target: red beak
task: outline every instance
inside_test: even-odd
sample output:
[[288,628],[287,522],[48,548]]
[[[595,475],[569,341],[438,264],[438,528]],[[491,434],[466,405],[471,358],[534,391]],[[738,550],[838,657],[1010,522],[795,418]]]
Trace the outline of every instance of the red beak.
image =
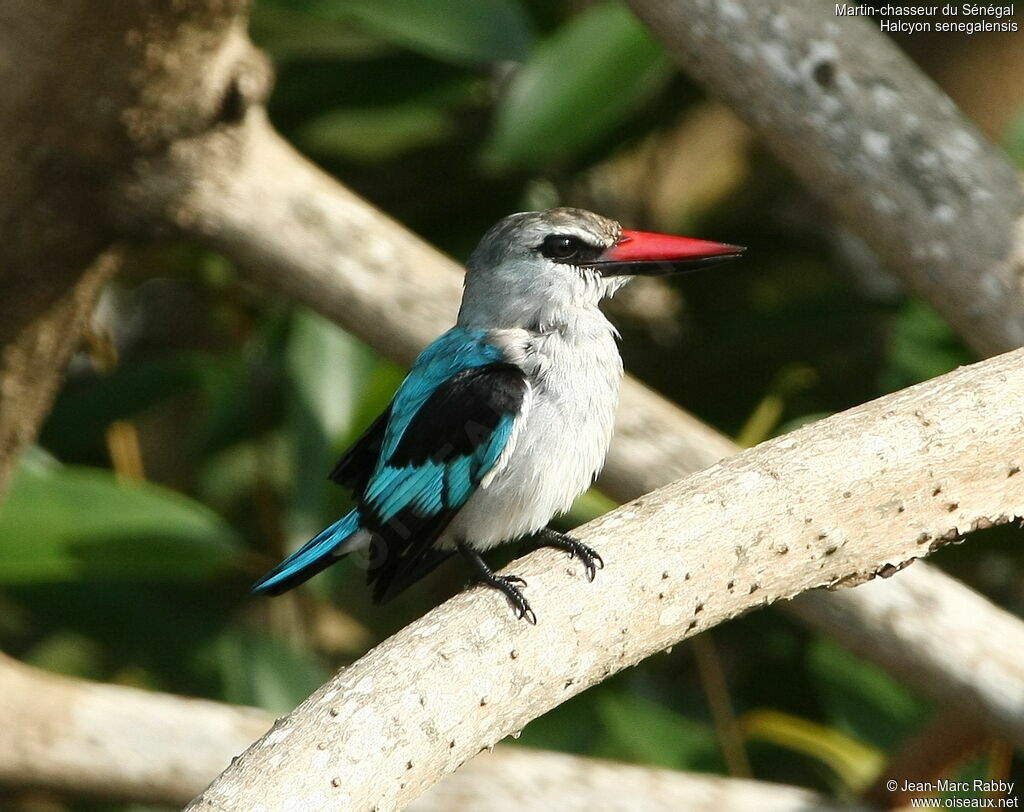
[[619,241],[588,266],[598,269],[605,276],[638,275],[658,275],[695,270],[740,257],[746,249],[740,246],[691,238],[624,229]]

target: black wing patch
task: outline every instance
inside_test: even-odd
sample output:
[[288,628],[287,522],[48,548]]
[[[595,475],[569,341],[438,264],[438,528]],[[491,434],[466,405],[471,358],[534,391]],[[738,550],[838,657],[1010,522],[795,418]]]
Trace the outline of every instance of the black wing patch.
[[505,416],[518,414],[527,390],[525,375],[519,367],[505,362],[462,370],[437,389],[418,411],[406,429],[388,464],[397,467],[430,461],[441,462],[472,454],[478,447],[489,440],[492,433]]
[[[404,432],[387,464],[396,468],[428,462],[441,463],[472,455],[489,440],[501,421],[518,414],[528,390],[525,374],[515,364],[495,363],[459,372],[437,389],[418,411]],[[441,511],[426,514],[408,506],[386,523],[374,523],[372,509],[364,509],[366,524],[375,537],[367,581],[373,585],[373,599],[379,603],[389,600],[430,572],[453,553],[433,546],[466,499],[450,500],[446,492],[441,499],[445,506]],[[492,459],[484,471],[478,464],[473,485],[492,467]]]
[[351,490],[357,498],[361,498],[371,477],[383,447],[387,425],[390,418],[392,406],[390,403],[383,413],[376,418],[364,432],[340,458],[329,475],[329,479]]

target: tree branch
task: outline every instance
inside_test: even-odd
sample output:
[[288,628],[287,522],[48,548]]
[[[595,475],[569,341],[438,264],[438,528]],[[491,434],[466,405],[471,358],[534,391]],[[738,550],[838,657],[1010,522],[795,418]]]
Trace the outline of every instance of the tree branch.
[[[148,165],[144,175],[129,178],[123,218],[132,228],[145,231],[179,222],[185,233],[219,249],[240,263],[254,278],[320,311],[398,361],[409,363],[422,346],[449,326],[455,314],[460,275],[456,265],[305,161],[270,129],[261,110],[255,109],[239,131],[222,131],[188,143],[162,163]],[[599,485],[623,502],[740,451],[737,445],[627,376],[617,417],[616,432]],[[816,625],[842,640],[851,628],[870,629],[876,644],[861,652],[886,668],[896,652],[919,653],[915,683],[927,692],[950,683],[942,661],[925,656],[906,625],[886,623],[875,607],[877,590],[859,590],[842,595],[842,610],[816,613]],[[992,658],[1004,649],[999,641],[984,634],[1006,614],[988,602],[972,616],[971,639],[990,643]],[[947,591],[954,605],[963,588],[947,575],[935,572],[932,599],[941,604]],[[941,696],[959,703],[985,702],[990,716],[1003,716],[998,700],[976,691]],[[886,583],[890,601],[913,602],[913,597],[897,579]],[[827,602],[831,595],[813,599]]]
[[237,754],[271,726],[271,715],[252,709],[57,676],[0,655],[0,786],[42,788],[76,796],[90,795],[156,803],[183,803]]
[[[396,808],[410,801],[447,772],[575,694],[650,655],[736,615],[819,586],[850,585],[919,557],[971,530],[1024,515],[1024,424],[1018,407],[1024,397],[1024,349],[959,370],[848,411],[752,449],[629,504],[580,529],[579,536],[602,551],[608,564],[592,585],[556,551],[541,550],[515,562],[513,569],[529,582],[528,596],[540,619],[537,627],[515,620],[501,596],[482,588],[462,593],[410,625],[333,678],[253,746],[187,808],[194,811],[283,807],[285,802],[310,807]],[[1023,662],[1016,683],[1024,684]]]
[[628,0],[631,6],[686,70],[748,122],[778,157],[880,255],[885,263],[937,309],[980,354],[987,355],[1024,345],[1024,192],[1019,176],[1003,154],[963,118],[956,106],[906,56],[866,18],[836,18],[832,4],[809,0],[768,0],[746,4],[710,2],[706,0]]
[[245,0],[227,0],[215,4],[194,0],[130,0],[113,5],[100,16],[90,0],[0,4],[0,85],[0,120],[8,124],[0,133],[0,240],[5,249],[0,285],[0,495],[22,445],[33,438],[49,406],[98,293],[116,263],[109,249],[117,235],[106,214],[111,176],[140,156],[160,151],[177,138],[223,123],[224,101],[242,64],[251,91],[258,72],[248,63],[260,61],[241,28]]
[[[172,226],[235,259],[251,277],[321,312],[387,356],[408,365],[427,344],[454,322],[461,296],[461,269],[451,260],[343,187],[304,159],[268,125],[262,109],[253,109],[244,125],[180,143],[166,158],[147,162],[142,171],[126,179],[117,212],[123,228],[146,234]],[[714,462],[735,450],[730,441],[630,378],[623,387],[614,443],[601,485],[612,496],[624,501]]]
[[0,498],[6,488],[8,479],[22,447],[33,440],[63,380],[66,365],[78,347],[83,333],[91,317],[100,292],[121,265],[121,252],[113,247],[102,254],[60,295],[26,320],[19,333],[12,337],[0,353]]
[[562,812],[588,812],[595,809],[642,809],[648,812],[674,812],[685,809],[689,812],[805,812],[809,810],[855,812],[853,807],[836,805],[822,796],[804,789],[759,781],[693,774],[662,769],[621,764],[562,753],[537,751],[518,747],[503,747],[477,756],[456,773],[426,792],[407,807],[408,812],[448,812],[452,810],[486,809],[490,812],[521,812],[525,809],[556,809]]
[[[900,644],[884,654],[887,670],[898,679],[1006,735],[1020,746],[1024,746],[1024,627],[1018,617],[996,607],[979,594],[933,567],[916,565],[894,580],[901,588],[892,590],[890,582],[882,580],[833,594],[813,592],[800,596],[790,604],[790,610],[807,625],[827,632],[856,653],[877,661],[878,628],[890,629]],[[853,600],[860,602],[851,610],[849,603]]]
[[[177,805],[186,803],[253,740],[271,727],[274,718],[265,711],[58,676],[0,656],[0,787],[40,789],[74,797],[91,796],[146,803]],[[775,810],[831,809],[828,800],[809,791],[773,784],[691,774],[518,748],[499,748],[436,787],[410,807],[421,812],[459,808],[522,809],[544,799],[547,806],[564,810],[593,808],[613,799],[648,809]]]

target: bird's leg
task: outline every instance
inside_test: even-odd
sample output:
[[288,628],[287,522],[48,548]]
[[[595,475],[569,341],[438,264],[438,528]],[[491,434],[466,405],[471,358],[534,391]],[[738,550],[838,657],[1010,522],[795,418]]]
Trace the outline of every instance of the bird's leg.
[[545,527],[535,534],[535,539],[539,542],[538,546],[558,548],[567,552],[573,557],[580,559],[584,567],[586,575],[589,581],[593,581],[596,574],[596,569],[602,569],[604,565],[603,559],[594,549],[572,536]]
[[515,575],[503,576],[495,574],[477,551],[473,550],[463,543],[458,543],[458,549],[471,565],[474,571],[475,581],[496,589],[502,592],[513,606],[517,618],[524,618],[532,624],[536,625],[537,619],[535,614],[519,588],[527,585],[525,580]]

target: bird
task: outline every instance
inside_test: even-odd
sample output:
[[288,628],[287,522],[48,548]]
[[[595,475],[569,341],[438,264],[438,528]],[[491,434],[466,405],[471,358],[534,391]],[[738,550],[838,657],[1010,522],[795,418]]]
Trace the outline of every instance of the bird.
[[340,458],[328,478],[352,491],[356,506],[263,576],[252,588],[255,593],[277,595],[295,587],[347,555],[361,550],[369,557],[368,576],[374,602],[386,602],[457,552],[469,562],[475,581],[503,592],[517,617],[535,624],[538,620],[523,591],[528,584],[519,576],[495,574],[481,554],[500,544],[532,538],[541,546],[558,547],[579,560],[589,581],[605,563],[597,551],[574,537],[547,527],[598,477],[610,444],[623,367],[617,346],[618,332],[598,306],[635,276],[691,271],[738,258],[746,248],[725,243],[625,229],[614,220],[583,209],[563,207],[508,215],[488,230],[467,260],[462,301],[455,325],[421,352],[387,408]]

